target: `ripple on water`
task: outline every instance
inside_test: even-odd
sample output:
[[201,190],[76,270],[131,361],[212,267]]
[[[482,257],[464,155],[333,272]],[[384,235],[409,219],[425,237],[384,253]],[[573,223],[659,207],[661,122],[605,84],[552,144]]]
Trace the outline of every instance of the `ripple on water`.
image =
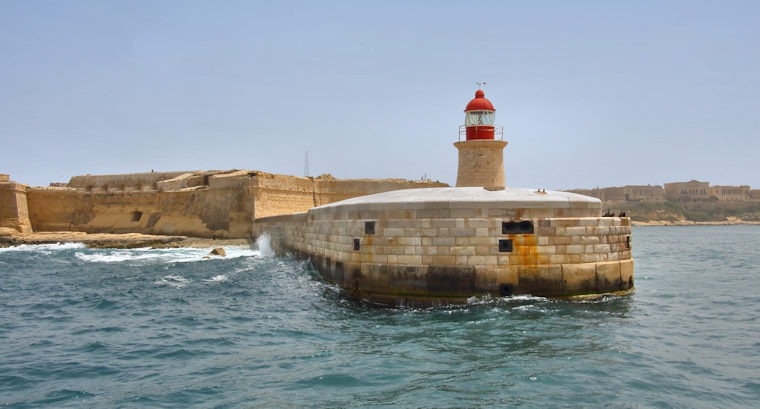
[[[122,251],[76,248],[0,252],[5,275],[0,283],[0,404],[23,407],[480,407],[699,407],[745,408],[760,402],[760,340],[760,298],[751,285],[757,274],[754,245],[760,237],[760,230],[742,230],[738,240],[728,229],[634,228],[637,287],[635,294],[580,301],[561,301],[535,297],[475,299],[468,305],[426,309],[386,308],[347,298],[337,287],[323,283],[307,262],[250,255],[226,259],[182,261],[189,251]],[[733,252],[706,251],[717,244]]]

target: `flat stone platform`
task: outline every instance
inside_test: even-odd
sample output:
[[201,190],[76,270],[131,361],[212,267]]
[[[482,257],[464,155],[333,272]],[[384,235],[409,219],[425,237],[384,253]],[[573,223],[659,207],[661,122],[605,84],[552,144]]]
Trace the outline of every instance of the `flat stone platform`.
[[480,187],[446,187],[442,188],[427,188],[398,190],[353,198],[317,207],[311,210],[326,209],[340,207],[346,209],[358,207],[366,209],[368,205],[370,209],[379,207],[390,208],[395,207],[409,209],[417,209],[429,207],[464,208],[482,208],[487,207],[510,208],[536,208],[555,209],[575,207],[585,207],[597,209],[601,208],[601,201],[595,198],[568,192],[558,191],[547,191],[524,188],[512,188],[508,187],[502,190],[490,190]]

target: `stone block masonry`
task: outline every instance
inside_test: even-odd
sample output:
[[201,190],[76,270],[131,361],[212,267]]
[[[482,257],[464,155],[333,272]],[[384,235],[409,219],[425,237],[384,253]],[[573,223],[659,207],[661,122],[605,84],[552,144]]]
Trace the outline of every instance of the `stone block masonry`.
[[5,174],[0,174],[0,229],[5,230],[23,233],[32,233],[32,227],[28,212],[27,199],[27,193],[26,195],[27,186],[11,181],[9,175]]
[[[529,294],[545,296],[569,296],[631,290],[633,286],[629,218],[599,217],[599,201],[579,201],[571,206],[568,200],[544,201],[543,208],[531,200],[532,192],[522,191],[523,200],[510,209],[510,203],[500,200],[487,201],[469,198],[476,194],[466,190],[461,195],[466,202],[458,202],[460,196],[449,189],[447,193],[453,195],[449,201],[419,201],[413,194],[407,202],[377,201],[357,201],[316,208],[305,213],[254,220],[253,234],[270,233],[275,251],[309,258],[326,279],[340,285],[356,296],[386,303],[422,304],[461,302],[474,295],[491,296],[514,294]],[[464,203],[470,208],[466,215],[452,216],[453,209]],[[548,208],[564,217],[545,217]],[[505,216],[491,217],[486,216],[498,209]],[[553,195],[545,194],[536,197],[542,199]]]
[[343,180],[326,175],[318,177],[299,177],[244,170],[221,171],[157,172],[117,175],[88,175],[72,177],[68,184],[57,184],[53,187],[30,187],[12,182],[8,175],[0,175],[0,225],[7,233],[50,232],[74,231],[92,233],[137,233],[163,235],[180,235],[208,238],[251,238],[251,218],[301,212],[317,206],[348,198],[390,190],[426,187],[447,186],[441,183],[429,181],[410,181],[398,179],[365,179]]
[[490,189],[505,189],[505,179],[503,159],[503,150],[507,143],[506,141],[490,140],[473,140],[454,143],[459,152],[457,182],[457,187],[484,187]]

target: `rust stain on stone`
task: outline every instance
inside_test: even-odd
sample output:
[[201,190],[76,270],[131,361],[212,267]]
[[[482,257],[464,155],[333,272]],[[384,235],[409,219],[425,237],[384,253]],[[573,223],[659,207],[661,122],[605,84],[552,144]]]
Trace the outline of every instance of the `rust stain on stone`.
[[538,265],[538,254],[535,235],[512,234],[514,235],[508,235],[509,239],[513,239],[513,251],[516,261],[515,263],[511,263],[512,257],[510,257],[510,264],[514,264],[526,266],[534,266]]

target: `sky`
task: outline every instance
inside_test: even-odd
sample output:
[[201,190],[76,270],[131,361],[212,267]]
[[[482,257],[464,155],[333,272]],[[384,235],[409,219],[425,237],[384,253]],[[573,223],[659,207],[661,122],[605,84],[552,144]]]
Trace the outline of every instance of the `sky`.
[[13,180],[37,187],[68,180],[73,175],[161,171],[246,169],[300,176],[330,174],[338,178],[425,178],[456,184],[458,127],[464,123],[464,108],[480,84],[496,110],[496,121],[509,145],[504,150],[506,183],[513,187],[564,189],[635,185],[654,185],[695,179],[717,185],[760,186],[760,2],[752,0],[522,1],[340,1],[0,0],[0,170]]

